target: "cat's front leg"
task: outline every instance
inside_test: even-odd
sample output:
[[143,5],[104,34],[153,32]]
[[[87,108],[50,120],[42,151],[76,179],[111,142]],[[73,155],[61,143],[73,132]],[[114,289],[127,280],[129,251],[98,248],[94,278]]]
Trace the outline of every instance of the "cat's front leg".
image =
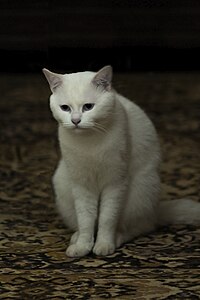
[[72,257],[81,257],[86,255],[91,252],[94,245],[94,235],[95,227],[97,216],[97,201],[98,199],[96,195],[85,188],[78,186],[73,189],[73,194],[75,201],[75,209],[77,217],[78,230],[75,234],[74,238],[72,238],[69,246],[66,251],[67,256]]
[[115,251],[116,247],[116,229],[118,224],[122,201],[124,196],[124,190],[120,189],[121,188],[114,186],[116,187],[108,187],[102,194],[100,206],[97,237],[95,245],[93,251],[96,255],[100,255],[105,256],[111,254]]

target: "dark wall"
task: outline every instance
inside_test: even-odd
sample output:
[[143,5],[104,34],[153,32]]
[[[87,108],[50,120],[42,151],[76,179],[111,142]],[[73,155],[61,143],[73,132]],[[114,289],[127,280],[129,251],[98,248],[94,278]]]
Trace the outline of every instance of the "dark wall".
[[30,1],[22,0],[0,0],[0,56],[1,70],[22,70],[36,71],[45,65],[52,68],[76,70],[101,67],[103,64],[112,63],[117,70],[142,70],[195,69],[200,69],[199,51],[200,47],[200,0],[173,0],[169,1],[143,0],[138,1],[124,0],[86,0],[34,0]]

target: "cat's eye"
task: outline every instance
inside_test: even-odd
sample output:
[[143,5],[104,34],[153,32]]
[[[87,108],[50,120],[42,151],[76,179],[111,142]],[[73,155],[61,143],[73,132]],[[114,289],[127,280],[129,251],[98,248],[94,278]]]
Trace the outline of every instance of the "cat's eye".
[[70,112],[71,110],[71,108],[67,105],[60,105],[60,107],[63,111]]
[[83,105],[83,111],[88,111],[92,109],[93,109],[94,105],[94,103],[87,103]]

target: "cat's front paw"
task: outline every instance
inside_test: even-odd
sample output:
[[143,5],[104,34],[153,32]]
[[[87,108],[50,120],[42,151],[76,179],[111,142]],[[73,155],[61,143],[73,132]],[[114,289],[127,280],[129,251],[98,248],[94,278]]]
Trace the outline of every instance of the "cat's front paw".
[[93,249],[93,253],[99,256],[105,256],[110,255],[114,253],[115,249],[116,248],[114,243],[106,241],[102,241],[102,242],[99,241],[98,243],[97,241]]
[[83,243],[85,244],[75,243],[77,244],[73,244],[69,245],[69,246],[66,251],[66,255],[69,257],[82,257],[90,253],[92,249],[93,245],[93,243]]

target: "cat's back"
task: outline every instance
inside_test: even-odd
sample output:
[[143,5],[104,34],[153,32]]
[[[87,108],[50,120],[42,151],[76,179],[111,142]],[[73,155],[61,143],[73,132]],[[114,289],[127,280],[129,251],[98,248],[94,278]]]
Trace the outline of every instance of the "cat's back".
[[136,104],[123,96],[117,93],[117,101],[119,101],[125,111],[127,118],[128,122],[128,126],[130,141],[133,156],[139,161],[145,161],[151,157],[155,157],[158,162],[160,158],[160,147],[156,130],[152,122],[145,112]]
[[153,130],[154,132],[154,126],[153,124],[147,115],[137,104],[123,96],[117,93],[117,99],[123,107],[126,113],[126,114],[131,127],[131,124],[135,129],[137,128],[141,130],[142,130],[143,127],[146,131],[150,131]]

